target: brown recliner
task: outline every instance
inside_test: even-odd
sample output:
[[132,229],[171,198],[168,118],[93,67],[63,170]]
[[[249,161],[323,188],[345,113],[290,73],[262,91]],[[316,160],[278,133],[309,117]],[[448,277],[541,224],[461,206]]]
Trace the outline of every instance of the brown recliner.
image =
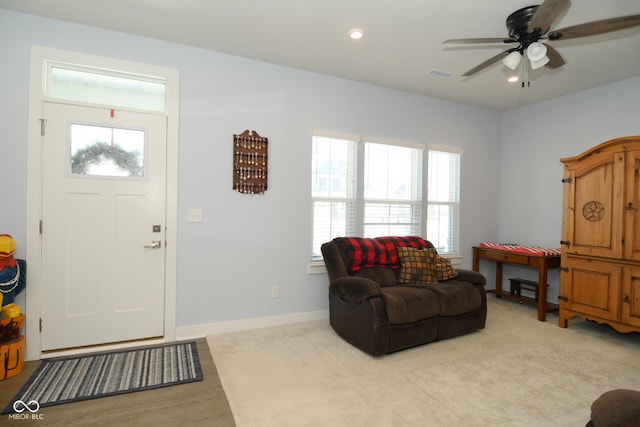
[[[338,238],[322,245],[321,249],[329,276],[330,325],[341,337],[359,349],[374,356],[385,354],[435,341],[462,335],[485,327],[487,311],[484,276],[475,271],[459,269],[455,278],[428,285],[399,284],[399,265],[372,265],[353,271],[352,258],[345,253],[344,238]],[[433,247],[430,242],[417,238],[399,238],[403,241],[422,242],[425,247]],[[386,247],[387,254],[376,254],[381,257],[392,257],[395,248]]]
[[592,403],[591,410],[591,418],[585,427],[640,427],[640,391],[621,389],[616,389],[604,393]]

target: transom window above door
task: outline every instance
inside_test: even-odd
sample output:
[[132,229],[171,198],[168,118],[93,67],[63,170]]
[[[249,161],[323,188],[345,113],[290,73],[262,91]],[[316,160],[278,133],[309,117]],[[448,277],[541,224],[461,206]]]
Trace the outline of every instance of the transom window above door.
[[48,68],[47,89],[47,98],[53,100],[71,101],[75,103],[98,104],[112,107],[159,112],[166,112],[166,81],[154,77],[100,69],[100,70],[63,63],[50,63]]

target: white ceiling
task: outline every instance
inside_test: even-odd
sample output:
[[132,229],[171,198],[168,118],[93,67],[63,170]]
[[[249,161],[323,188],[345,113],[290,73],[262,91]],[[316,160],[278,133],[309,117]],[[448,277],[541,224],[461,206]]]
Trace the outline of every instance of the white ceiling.
[[[608,34],[571,40],[550,42],[564,57],[566,64],[557,70],[541,69],[533,72],[529,89],[506,82],[508,69],[499,62],[469,79],[458,76],[504,49],[505,45],[442,45],[445,38],[508,37],[505,21],[509,14],[520,8],[541,3],[541,0],[221,0],[111,0],[107,2],[94,0],[0,0],[1,8],[150,37],[405,91],[489,108],[502,111],[640,75],[640,27]],[[613,17],[640,14],[640,0],[573,0],[572,5],[552,29]],[[358,41],[349,40],[348,31],[355,27],[364,29],[365,37]],[[454,77],[445,79],[426,74],[433,69],[453,73]]]

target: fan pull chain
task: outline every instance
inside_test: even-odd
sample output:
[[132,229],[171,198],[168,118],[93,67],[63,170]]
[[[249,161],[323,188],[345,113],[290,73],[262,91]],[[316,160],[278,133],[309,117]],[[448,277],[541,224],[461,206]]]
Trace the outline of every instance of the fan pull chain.
[[523,54],[522,67],[522,80],[521,87],[525,89],[525,79],[526,81],[526,87],[530,87],[530,83],[529,76],[530,75],[529,68],[527,65],[528,63],[528,59],[525,54]]

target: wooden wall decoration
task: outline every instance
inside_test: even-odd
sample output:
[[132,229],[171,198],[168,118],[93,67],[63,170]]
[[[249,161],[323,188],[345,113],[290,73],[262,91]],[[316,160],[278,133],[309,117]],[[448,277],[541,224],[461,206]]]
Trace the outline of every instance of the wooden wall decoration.
[[268,138],[262,137],[254,131],[245,130],[243,133],[238,135],[234,134],[233,159],[233,189],[241,193],[248,194],[263,194],[267,189],[268,167]]

